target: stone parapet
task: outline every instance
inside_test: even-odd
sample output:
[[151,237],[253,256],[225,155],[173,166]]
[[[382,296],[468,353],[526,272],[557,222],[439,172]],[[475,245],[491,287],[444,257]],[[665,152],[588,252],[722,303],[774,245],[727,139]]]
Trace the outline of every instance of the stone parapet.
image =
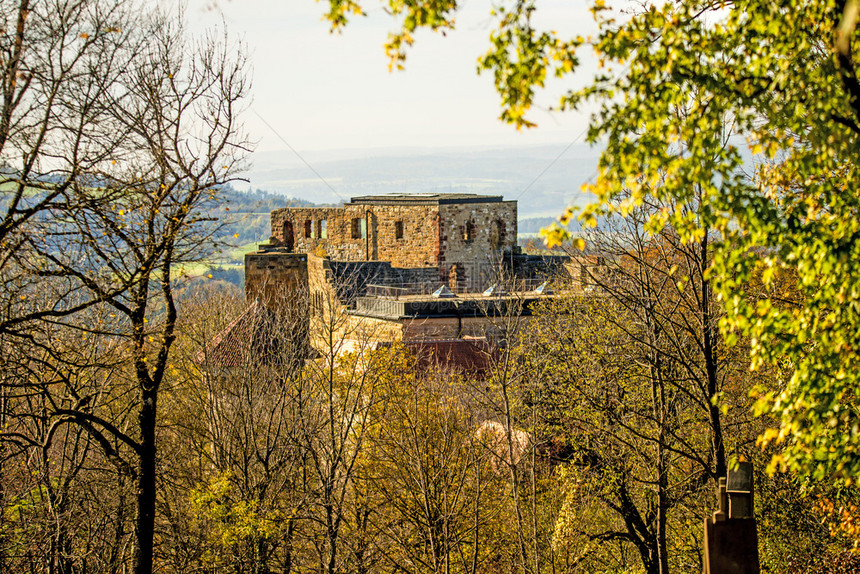
[[307,297],[308,276],[306,255],[276,251],[259,251],[245,255],[245,286],[246,298],[250,301],[260,299],[266,306],[275,308],[290,300],[294,302]]

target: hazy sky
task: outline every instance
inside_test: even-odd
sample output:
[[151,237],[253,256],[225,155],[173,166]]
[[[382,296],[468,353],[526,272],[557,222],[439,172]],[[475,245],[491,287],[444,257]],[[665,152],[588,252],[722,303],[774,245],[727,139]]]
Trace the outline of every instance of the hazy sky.
[[[491,74],[476,75],[477,58],[488,49],[490,0],[469,0],[457,18],[457,30],[446,37],[428,32],[419,34],[407,60],[405,72],[389,72],[383,44],[394,23],[375,3],[364,3],[370,17],[355,19],[341,35],[332,35],[322,17],[327,4],[305,0],[189,0],[186,17],[194,30],[224,22],[230,34],[246,42],[253,67],[252,99],[245,123],[260,152],[287,148],[257,113],[291,146],[301,151],[358,148],[523,145],[550,143],[568,144],[580,135],[588,120],[584,114],[559,114],[537,109],[531,117],[540,127],[520,132],[498,120],[500,109]],[[557,30],[586,35],[592,19],[584,4],[571,0],[547,0],[540,5],[538,20]],[[559,93],[571,84],[556,84],[540,98],[543,106],[555,105]]]

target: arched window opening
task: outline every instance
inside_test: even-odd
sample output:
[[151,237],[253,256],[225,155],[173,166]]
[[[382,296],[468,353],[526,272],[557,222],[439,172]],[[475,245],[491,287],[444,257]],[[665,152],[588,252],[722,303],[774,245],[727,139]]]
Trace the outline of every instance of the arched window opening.
[[503,222],[499,220],[495,220],[491,225],[490,234],[490,243],[493,250],[498,249],[502,246],[504,239],[504,235],[505,231]]

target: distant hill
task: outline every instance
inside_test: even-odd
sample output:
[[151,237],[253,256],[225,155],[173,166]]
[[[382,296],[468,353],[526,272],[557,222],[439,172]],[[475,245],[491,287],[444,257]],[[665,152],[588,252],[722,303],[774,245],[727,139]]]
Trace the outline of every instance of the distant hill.
[[287,206],[304,207],[317,205],[306,200],[288,197],[258,189],[247,191],[241,191],[225,185],[220,190],[217,201],[208,203],[205,214],[208,223],[200,229],[207,239],[215,241],[217,251],[209,258],[198,263],[182,266],[181,274],[204,282],[215,283],[230,283],[241,287],[244,283],[244,271],[242,264],[245,253],[256,250],[258,244],[267,241],[271,235],[270,228],[270,211]]
[[[538,234],[544,228],[558,222],[558,217],[534,217],[530,218],[520,218],[518,222],[518,235],[527,235]],[[572,219],[566,227],[570,231],[580,231],[582,228],[581,224],[577,219]]]
[[223,237],[224,241],[234,245],[241,245],[251,242],[260,242],[268,240],[270,236],[270,212],[275,209],[288,206],[303,207],[316,205],[309,201],[272,193],[259,189],[248,191],[240,191],[228,186],[222,189],[217,203],[210,206],[208,215],[223,224],[223,228],[218,232],[218,237]]
[[520,218],[557,215],[571,203],[584,203],[586,199],[579,188],[595,175],[600,150],[581,144],[571,145],[486,148],[453,148],[352,150],[301,153],[312,169],[290,151],[262,152],[253,155],[254,167],[245,174],[251,187],[318,203],[336,203],[349,200],[351,196],[399,192],[412,192],[501,194],[507,199],[518,199]]

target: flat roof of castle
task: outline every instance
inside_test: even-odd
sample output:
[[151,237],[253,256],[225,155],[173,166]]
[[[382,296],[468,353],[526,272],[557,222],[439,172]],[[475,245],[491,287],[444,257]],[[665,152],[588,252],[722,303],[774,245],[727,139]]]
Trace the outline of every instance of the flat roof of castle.
[[502,196],[496,196],[460,193],[391,193],[386,194],[352,197],[349,205],[359,204],[364,205],[430,205],[453,204],[484,203],[496,203],[504,201]]

